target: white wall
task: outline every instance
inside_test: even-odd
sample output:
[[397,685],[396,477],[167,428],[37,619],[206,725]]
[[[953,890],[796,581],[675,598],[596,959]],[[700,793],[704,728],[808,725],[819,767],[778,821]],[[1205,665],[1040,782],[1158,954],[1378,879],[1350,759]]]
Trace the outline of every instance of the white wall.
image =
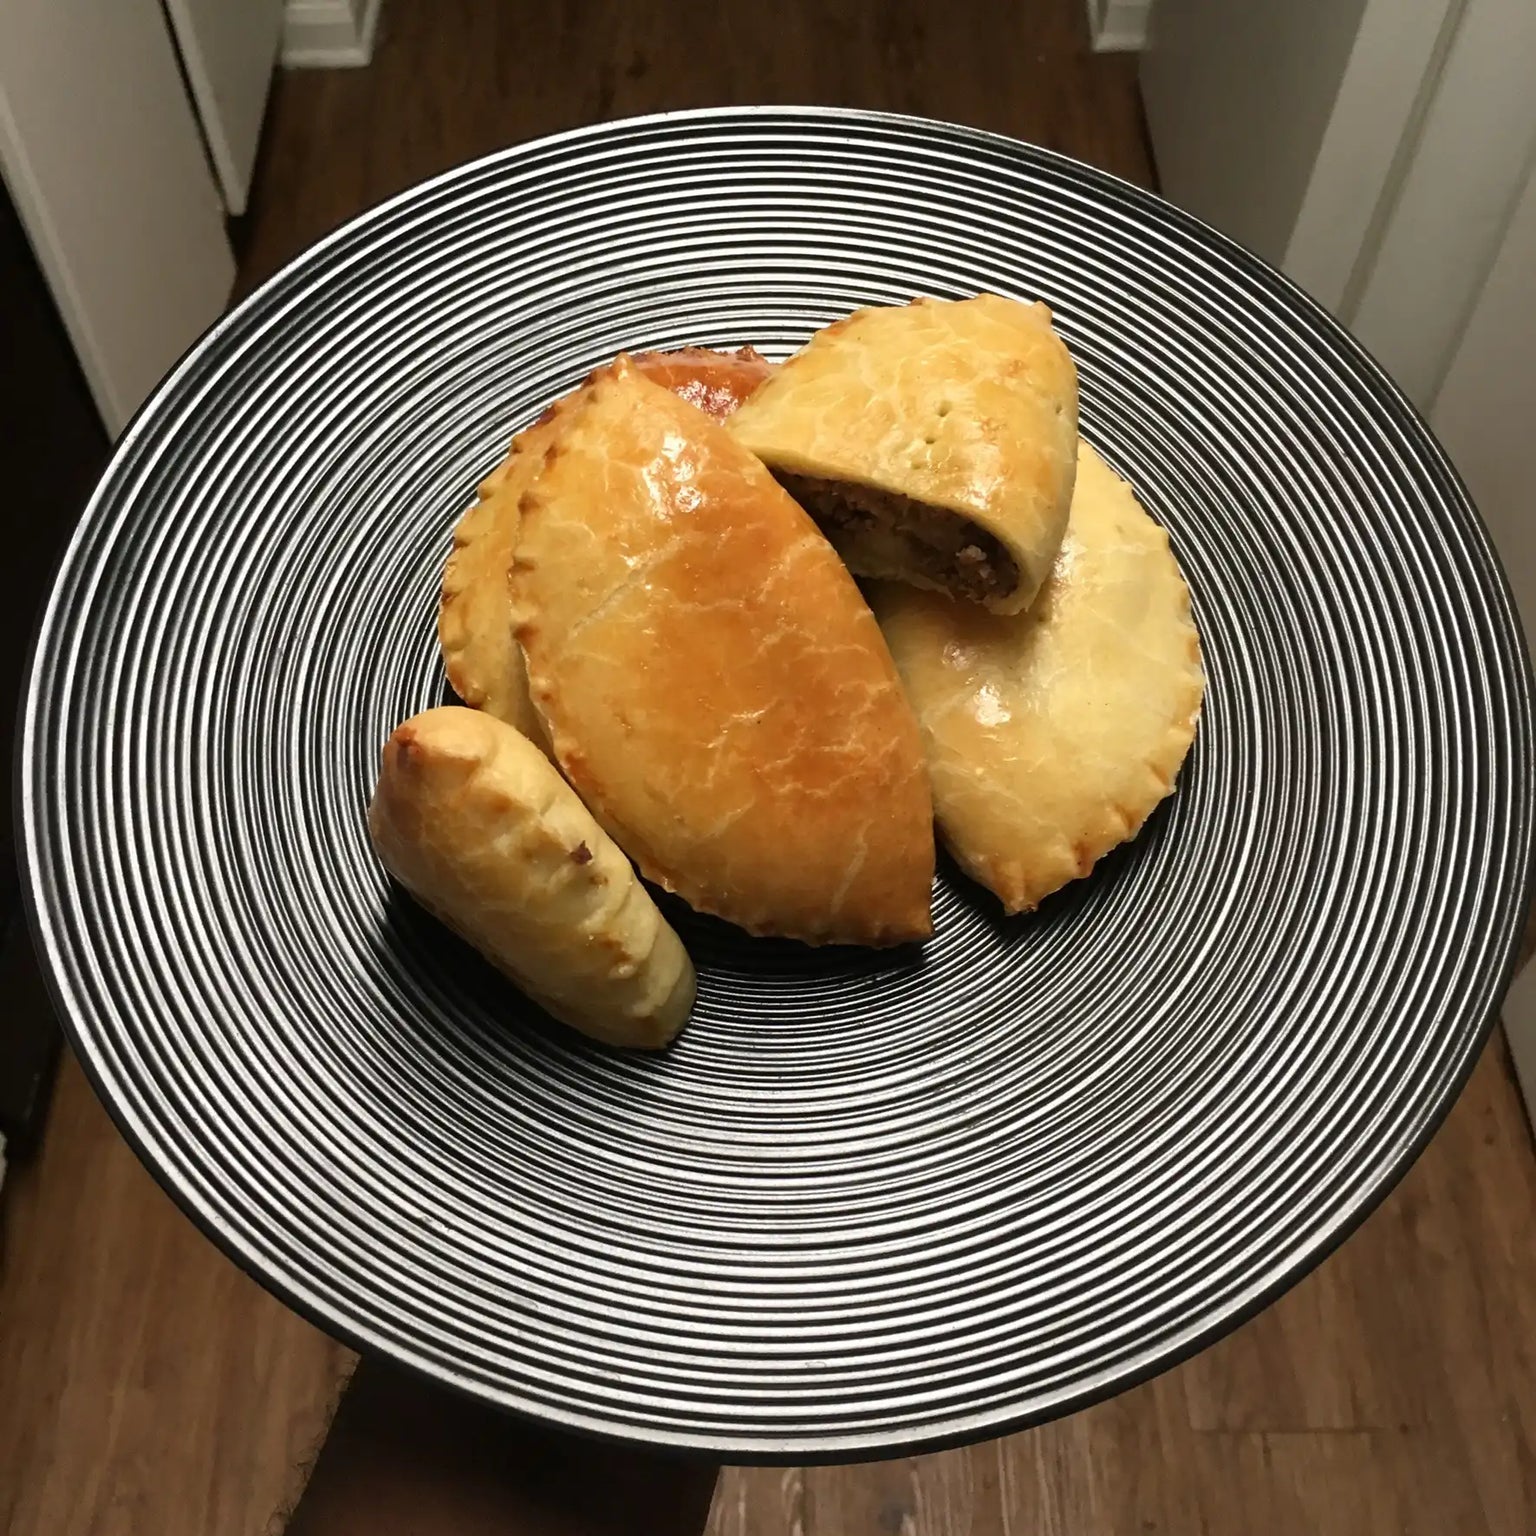
[[[1151,46],[1140,62],[1142,91],[1163,190],[1172,199],[1274,263],[1284,257],[1365,8],[1366,0],[1156,0],[1151,17]],[[1400,0],[1375,0],[1393,6]]]
[[224,227],[224,210],[208,163],[159,0],[0,0],[0,165],[109,432],[116,435],[159,379],[224,308],[236,271]]
[[1344,318],[1420,408],[1432,412],[1445,373],[1499,249],[1536,149],[1536,0],[1466,0],[1444,54],[1444,61],[1355,305]]
[[1500,549],[1529,635],[1536,636],[1536,175],[1528,165],[1524,183],[1494,263],[1452,356],[1434,406],[1431,424],[1463,476]]
[[1353,315],[1411,156],[1404,151],[1415,143],[1466,0],[1367,0],[1289,238],[1276,263],[1337,316]]
[[1536,146],[1536,0],[1156,0],[1142,80],[1151,136],[1164,193],[1281,267],[1353,330],[1422,409],[1432,411],[1447,368],[1491,267]]
[[1305,286],[1360,338],[1439,430],[1494,534],[1531,635],[1536,631],[1536,242],[1530,177],[1536,161],[1536,0],[1296,0],[1230,5],[1221,0],[1156,0],[1151,51],[1142,62],[1150,128],[1166,195],[1246,242]]

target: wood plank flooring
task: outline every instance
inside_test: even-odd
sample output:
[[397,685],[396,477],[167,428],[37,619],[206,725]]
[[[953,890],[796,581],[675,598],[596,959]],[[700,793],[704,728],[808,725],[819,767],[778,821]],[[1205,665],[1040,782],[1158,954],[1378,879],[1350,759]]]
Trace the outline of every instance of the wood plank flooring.
[[[1334,1258],[1253,1323],[1173,1373],[1076,1418],[975,1448],[872,1466],[724,1471],[710,1520],[711,1536],[1105,1536],[1526,1536],[1536,1528],[1536,1161],[1501,1040],[1491,1047],[1446,1127],[1396,1193]],[[700,8],[669,0],[521,6],[503,0],[386,0],[380,53],[367,71],[286,75],[278,81],[252,209],[240,231],[245,291],[347,216],[426,175],[521,138],[618,115],[692,105],[756,101],[845,103],[949,117],[1049,144],[1147,185],[1151,172],[1129,59],[1088,54],[1080,0],[977,0],[945,7],[843,0]],[[9,1536],[251,1536],[278,1529],[352,1361],[230,1266],[171,1206],[119,1140],[72,1061],[61,1072],[52,1122],[39,1160],[14,1172],[6,1193],[0,1269],[0,1531]]]
[[1431,1536],[1520,1536],[1536,1528],[1536,1163],[1501,1041],[1490,1048],[1446,1126],[1401,1186],[1338,1253],[1258,1319],[1177,1370],[1072,1419],[965,1450],[868,1467],[727,1470],[717,1492],[710,1536],[829,1536],[864,1531],[892,1536]]
[[349,1355],[262,1291],[216,1251],[153,1183],[109,1121],[72,1056],[63,1063],[41,1155],[7,1179],[0,1270],[0,1532],[20,1536],[257,1536],[303,1485],[302,1466],[326,1425]]
[[247,288],[353,213],[450,166],[528,138],[619,116],[709,105],[836,104],[945,118],[1027,139],[1071,154],[1139,183],[1150,184],[1151,174],[1131,56],[1089,53],[1082,0],[970,0],[945,8],[903,0],[785,0],[775,4],[702,6],[682,0],[599,0],[526,6],[503,0],[385,0],[382,47],[364,71],[286,74],[280,81],[269,119],[242,259],[241,284]]

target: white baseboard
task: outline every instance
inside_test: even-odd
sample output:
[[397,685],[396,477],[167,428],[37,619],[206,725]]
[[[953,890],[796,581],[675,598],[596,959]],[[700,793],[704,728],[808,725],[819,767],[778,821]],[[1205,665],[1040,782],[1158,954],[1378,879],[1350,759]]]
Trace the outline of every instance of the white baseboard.
[[365,66],[371,59],[382,0],[286,0],[281,55],[282,65],[295,68],[337,68]]
[[1149,24],[1153,0],[1087,0],[1090,38],[1093,50],[1099,52],[1144,50],[1148,45]]

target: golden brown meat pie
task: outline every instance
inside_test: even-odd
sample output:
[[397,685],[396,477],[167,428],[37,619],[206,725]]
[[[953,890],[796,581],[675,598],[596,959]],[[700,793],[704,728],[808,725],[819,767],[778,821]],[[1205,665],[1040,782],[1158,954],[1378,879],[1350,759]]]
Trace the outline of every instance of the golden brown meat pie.
[[[517,507],[550,440],[549,414],[517,437],[506,459],[480,484],[477,502],[466,511],[455,530],[453,548],[443,573],[438,622],[440,646],[450,683],[464,703],[483,709],[543,744],[542,725],[528,698],[524,660],[512,633],[508,604],[507,580],[518,527]],[[650,352],[633,360],[640,371],[720,419],[734,411],[772,372],[772,365],[750,348],[728,353],[695,347],[669,352]]]
[[556,438],[521,506],[523,524],[512,575],[513,603],[535,700],[567,779],[648,878],[750,931],[818,942],[890,944],[931,932],[932,812],[918,729],[873,616],[845,567],[808,517],[724,428],[620,359],[558,415]]

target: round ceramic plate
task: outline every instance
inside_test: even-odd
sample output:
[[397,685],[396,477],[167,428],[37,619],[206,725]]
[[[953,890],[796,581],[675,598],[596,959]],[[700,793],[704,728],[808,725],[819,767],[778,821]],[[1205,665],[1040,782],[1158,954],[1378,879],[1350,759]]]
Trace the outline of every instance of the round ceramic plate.
[[[938,123],[835,112],[761,109],[624,122],[514,149],[421,186],[338,231],[237,309],[186,358],[124,436],[66,558],[43,625],[25,705],[20,807],[35,929],[63,1018],[100,1093],[149,1166],[215,1241],[281,1296],[333,1333],[509,1408],[601,1434],[754,1458],[839,1458],[959,1440],[1065,1412],[1149,1375],[1252,1314],[1342,1238],[1402,1173],[1452,1102],[1495,1015],[1523,912],[1531,844],[1531,711],[1525,649],[1487,538],[1446,460],[1394,387],[1317,308],[1258,261],[1152,197],[1058,156]],[[437,586],[452,524],[518,425],[620,349],[748,343],[779,357],[852,306],[982,290],[1049,302],[1080,366],[1083,429],[1168,529],[1192,591],[1210,682],[1199,734],[1176,790],[1136,840],[1033,915],[1010,920],[951,868],[940,870],[933,942],[898,954],[806,950],[676,914],[701,971],[697,1013],[675,1050],[656,1058],[605,1051],[562,1031],[390,885],[371,854],[363,820],[382,741],[399,720],[448,696],[433,632]]]

